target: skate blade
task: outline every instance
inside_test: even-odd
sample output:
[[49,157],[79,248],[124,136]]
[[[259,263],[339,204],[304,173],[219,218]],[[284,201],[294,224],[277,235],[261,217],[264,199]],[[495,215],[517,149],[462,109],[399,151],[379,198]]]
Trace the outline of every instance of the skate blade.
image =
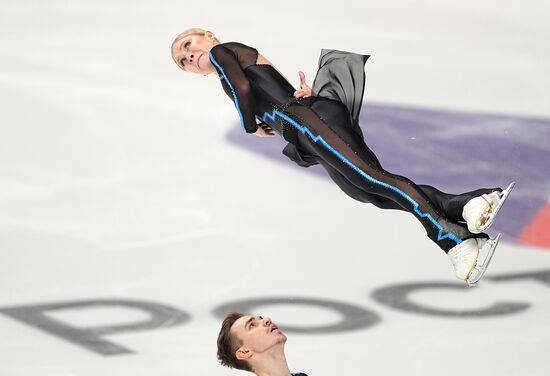
[[483,253],[487,252],[486,256],[484,260],[481,264],[477,263],[470,273],[466,281],[467,285],[470,287],[475,287],[484,275],[491,260],[493,256],[500,239],[501,235],[500,233],[493,239],[488,239],[481,250]]
[[501,199],[500,200],[498,204],[490,214],[488,215],[486,223],[482,225],[478,228],[480,233],[481,232],[482,232],[489,228],[492,224],[495,218],[501,207],[502,207],[508,196],[514,187],[516,183],[512,182],[502,193]]

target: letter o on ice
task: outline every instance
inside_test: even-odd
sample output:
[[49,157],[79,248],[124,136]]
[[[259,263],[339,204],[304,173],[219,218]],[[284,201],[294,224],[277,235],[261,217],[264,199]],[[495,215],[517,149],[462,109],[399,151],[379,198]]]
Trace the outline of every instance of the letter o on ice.
[[375,325],[381,321],[380,317],[376,314],[363,308],[350,304],[328,300],[302,297],[272,297],[268,298],[254,298],[230,302],[217,307],[211,312],[218,318],[223,319],[227,313],[234,312],[239,312],[246,315],[256,312],[258,307],[270,305],[306,305],[334,311],[339,314],[341,318],[339,322],[333,324],[314,326],[293,326],[281,324],[285,332],[291,333],[318,334],[335,333],[359,330],[368,328]]

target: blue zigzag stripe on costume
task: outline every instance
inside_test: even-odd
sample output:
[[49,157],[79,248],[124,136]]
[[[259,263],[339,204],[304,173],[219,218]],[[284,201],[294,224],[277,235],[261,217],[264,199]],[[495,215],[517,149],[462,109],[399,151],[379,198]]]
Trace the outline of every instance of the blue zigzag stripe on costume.
[[215,59],[212,54],[211,52],[209,53],[210,59],[214,64],[220,71],[222,75],[223,76],[219,79],[224,79],[227,83],[229,86],[231,91],[234,98],[234,102],[240,117],[242,127],[246,130],[244,123],[244,121],[239,105],[237,96],[233,87],[231,83],[227,77],[223,69]]
[[459,244],[463,241],[460,238],[450,232],[444,235],[444,228],[428,213],[423,213],[418,209],[419,205],[411,197],[401,190],[393,186],[378,180],[372,177],[356,166],[324,140],[320,135],[316,136],[308,129],[277,109],[274,109],[271,113],[265,112],[260,118],[264,123],[267,118],[274,120],[278,116],[282,118],[293,126],[303,134],[307,134],[315,143],[319,142],[334,154],[343,162],[353,169],[366,179],[374,183],[395,191],[402,196],[413,205],[414,211],[422,218],[427,218],[439,229],[437,241],[448,238]]

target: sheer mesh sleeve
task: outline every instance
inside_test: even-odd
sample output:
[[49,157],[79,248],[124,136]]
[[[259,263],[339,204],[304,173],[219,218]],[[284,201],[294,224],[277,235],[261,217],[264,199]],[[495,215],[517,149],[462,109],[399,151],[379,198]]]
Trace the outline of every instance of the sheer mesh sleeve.
[[244,69],[251,65],[256,64],[258,56],[258,52],[256,49],[238,42],[226,42],[222,45],[227,48],[233,52],[242,68]]
[[213,47],[210,52],[210,59],[218,72],[220,79],[226,83],[230,89],[231,97],[236,107],[240,117],[241,124],[247,133],[255,133],[258,128],[255,117],[255,103],[250,84],[244,73],[235,53],[223,45],[220,44]]

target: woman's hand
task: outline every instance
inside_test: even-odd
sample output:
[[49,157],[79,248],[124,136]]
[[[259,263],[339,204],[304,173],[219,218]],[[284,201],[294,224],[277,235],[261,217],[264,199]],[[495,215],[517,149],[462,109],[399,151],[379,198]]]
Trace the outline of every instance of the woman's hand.
[[274,135],[274,132],[272,128],[267,125],[268,124],[261,122],[263,123],[258,123],[258,128],[254,135],[260,137],[269,137]]
[[302,71],[299,71],[300,81],[300,89],[294,92],[294,96],[297,98],[304,98],[312,96],[314,94],[311,88],[306,84],[306,80],[305,75]]

